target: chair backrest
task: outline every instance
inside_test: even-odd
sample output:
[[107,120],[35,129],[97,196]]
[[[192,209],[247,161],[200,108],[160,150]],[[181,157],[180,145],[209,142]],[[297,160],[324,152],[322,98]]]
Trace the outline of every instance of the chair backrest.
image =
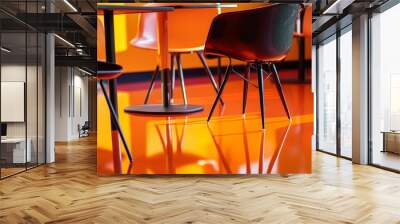
[[82,129],[90,129],[90,125],[89,121],[85,121],[82,127]]
[[217,16],[213,21],[206,41],[205,52],[206,56],[219,55],[224,55],[250,62],[260,61],[267,62],[274,62],[283,60],[286,56],[291,47],[294,29],[299,9],[299,5],[295,4],[273,4],[265,7],[242,11],[224,13]]
[[[214,17],[218,15],[218,10],[215,8],[204,9],[206,8],[193,8],[189,9],[177,9],[172,12],[168,12],[168,45],[170,49],[181,49],[199,47],[204,45],[210,25]],[[157,49],[157,13],[142,13],[139,18],[137,35],[131,42],[132,45],[140,48]],[[162,6],[175,5],[172,3],[166,4],[164,3],[160,3],[156,6]]]

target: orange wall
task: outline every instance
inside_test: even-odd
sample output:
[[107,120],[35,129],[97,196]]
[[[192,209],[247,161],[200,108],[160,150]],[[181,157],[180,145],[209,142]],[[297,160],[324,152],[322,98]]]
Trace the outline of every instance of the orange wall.
[[[129,42],[136,36],[138,20],[138,14],[131,14],[129,15],[116,15],[114,19],[116,44],[115,42],[117,63],[123,66],[125,72],[134,72],[151,71],[155,69],[157,60],[156,51],[141,49],[130,46]],[[103,16],[98,16],[97,33],[97,51],[99,60],[105,60],[104,30],[103,25]],[[185,68],[198,68],[202,67],[201,63],[195,54],[186,54],[182,56],[182,63]],[[241,10],[260,6],[266,3],[240,3],[237,8],[224,8],[222,12]],[[293,44],[286,61],[294,61],[298,60],[298,42],[296,38],[294,38]],[[306,59],[311,59],[311,39],[310,37],[306,39]],[[199,19],[195,21],[189,20],[182,22],[188,26],[200,26],[203,21]],[[208,60],[209,66],[216,66],[216,60]],[[227,59],[222,59],[224,64],[227,64]],[[238,61],[234,61],[234,64],[238,64],[243,63]]]

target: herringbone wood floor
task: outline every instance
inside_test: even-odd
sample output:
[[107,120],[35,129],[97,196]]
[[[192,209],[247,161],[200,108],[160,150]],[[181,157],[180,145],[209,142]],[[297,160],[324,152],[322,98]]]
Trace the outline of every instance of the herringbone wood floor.
[[320,153],[314,153],[313,175],[267,176],[146,176],[97,177],[96,172],[96,141],[92,137],[80,141],[57,145],[57,163],[40,167],[22,174],[0,181],[0,223],[173,223],[386,223],[400,223],[400,175],[381,170],[373,167],[353,165],[348,161]]

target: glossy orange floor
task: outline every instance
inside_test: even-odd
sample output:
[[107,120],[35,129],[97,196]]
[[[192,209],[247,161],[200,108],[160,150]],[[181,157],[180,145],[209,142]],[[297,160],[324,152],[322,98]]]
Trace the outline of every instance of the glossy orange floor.
[[[258,92],[256,88],[249,86],[248,107],[246,116],[241,116],[243,82],[234,76],[227,85],[223,98],[225,102],[225,107],[218,106],[211,122],[207,125],[206,118],[215,97],[214,92],[208,78],[204,77],[189,78],[185,79],[189,103],[204,105],[204,111],[199,113],[186,116],[167,117],[143,116],[132,115],[122,112],[127,105],[142,104],[148,83],[120,84],[118,93],[120,122],[133,152],[134,162],[131,167],[123,151],[123,169],[125,173],[134,174],[273,174],[311,173],[311,138],[313,127],[313,98],[310,84],[284,84],[284,89],[293,119],[288,121],[273,82],[267,80],[265,84],[266,130],[262,131],[259,110]],[[97,160],[99,175],[114,175],[112,157],[109,113],[103,96],[99,91],[98,100],[98,155]],[[158,82],[149,103],[160,102],[160,87]],[[174,93],[175,102],[181,102],[180,86],[178,81]],[[252,75],[253,83],[256,83],[256,76]]]

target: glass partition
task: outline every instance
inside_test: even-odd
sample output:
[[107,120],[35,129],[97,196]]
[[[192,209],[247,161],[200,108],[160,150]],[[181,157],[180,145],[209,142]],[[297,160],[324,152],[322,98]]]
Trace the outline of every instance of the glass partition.
[[340,47],[340,60],[340,113],[340,155],[349,158],[353,157],[352,156],[352,33],[351,26],[350,26],[343,30],[339,39]]
[[22,19],[27,13],[36,13],[43,9],[39,1],[0,1],[0,45],[1,49],[0,66],[0,83],[1,96],[0,99],[1,140],[0,149],[0,179],[29,169],[45,162],[45,93],[45,71],[44,67],[45,63],[45,35],[34,28],[24,23]]
[[[2,22],[1,37],[1,87],[1,103],[0,107],[1,113],[1,118],[2,134],[0,148],[1,146],[1,162],[2,160],[1,173],[2,177],[9,176],[22,171],[26,170],[27,164],[31,162],[31,153],[30,142],[27,142],[26,96],[27,82],[27,34],[24,24],[18,24],[14,27],[6,27],[9,25]],[[13,20],[9,15],[2,13],[2,21],[6,18]],[[23,7],[24,3],[18,6]]]
[[400,91],[400,64],[398,58],[398,52],[400,52],[400,45],[397,43],[400,38],[400,33],[397,28],[400,20],[400,4],[397,5],[381,13],[373,15],[371,22],[372,36],[371,57],[372,61],[371,65],[372,69],[371,74],[371,97],[370,101],[371,107],[370,116],[371,124],[370,137],[371,135],[372,146],[370,155],[372,164],[400,171],[400,103],[399,99]]

